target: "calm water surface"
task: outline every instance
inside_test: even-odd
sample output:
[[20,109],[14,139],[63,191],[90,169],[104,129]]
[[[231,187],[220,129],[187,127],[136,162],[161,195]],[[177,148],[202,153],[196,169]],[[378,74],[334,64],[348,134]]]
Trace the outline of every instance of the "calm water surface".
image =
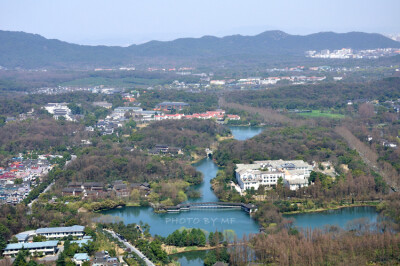
[[231,131],[234,138],[234,139],[243,141],[253,137],[261,133],[264,129],[265,128],[259,127],[253,127],[235,126],[230,126],[229,128]]
[[[150,225],[150,233],[165,236],[182,227],[193,228],[200,228],[209,232],[214,231],[233,230],[236,235],[240,238],[246,234],[259,232],[259,226],[247,213],[239,209],[199,210],[193,210],[185,212],[175,213],[166,213],[158,214],[154,213],[152,208],[148,207],[126,207],[119,209],[115,209],[102,212],[104,214],[118,217],[122,219],[124,223],[138,223],[141,221]],[[203,183],[195,187],[202,194],[201,198],[187,200],[190,202],[209,202],[218,201],[218,199],[211,189],[210,180],[214,178],[218,170],[218,166],[210,159],[206,158],[193,165],[199,171],[203,173]],[[263,128],[253,127],[230,127],[235,139],[244,140],[253,137],[261,132]]]
[[[248,214],[243,211],[234,209],[218,210],[193,210],[185,212],[156,214],[151,207],[126,207],[124,208],[104,211],[103,214],[119,217],[125,224],[142,222],[150,224],[150,233],[165,236],[182,227],[191,228],[200,228],[209,232],[214,231],[233,230],[236,235],[240,238],[245,234],[256,233],[259,231],[259,226]],[[321,228],[327,225],[337,225],[345,229],[347,223],[352,220],[362,218],[367,218],[371,222],[376,222],[377,218],[377,214],[374,208],[370,207],[354,207],[315,213],[287,215],[285,217],[295,219],[295,225],[301,228]],[[196,187],[202,194],[201,198],[195,199],[190,199],[189,202],[206,202],[219,201],[211,189],[210,180],[215,177],[218,170],[217,166],[211,159],[205,158],[194,165],[198,171],[203,172],[204,182]],[[203,261],[207,251],[192,251],[172,256],[183,265],[203,265]],[[254,137],[263,131],[263,128],[255,127],[229,127],[235,139],[240,140],[245,140]],[[229,231],[229,236],[233,236],[232,231]]]
[[182,266],[203,266],[204,264],[203,262],[208,252],[209,251],[192,251],[188,252],[178,254],[169,256],[174,260],[177,260],[180,264]]
[[[126,207],[119,209],[115,209],[102,212],[104,214],[120,217],[126,224],[133,223],[138,223],[141,221],[150,225],[150,233],[165,236],[182,227],[193,228],[200,228],[209,232],[217,230],[220,231],[229,230],[233,230],[239,238],[246,234],[259,232],[259,225],[245,212],[239,209],[221,209],[199,210],[194,210],[176,213],[162,213],[160,214],[154,213],[152,207]],[[192,201],[202,201],[206,202],[218,200],[210,188],[210,181],[216,174],[218,168],[212,160],[206,158],[195,164],[195,167],[204,174],[204,183],[197,188],[202,192],[202,197]]]
[[357,219],[367,219],[371,223],[377,222],[378,214],[374,207],[362,206],[364,207],[357,207],[343,208],[335,210],[330,210],[321,212],[309,213],[294,214],[290,215],[284,215],[285,219],[286,218],[294,219],[294,223],[297,227],[305,229],[309,228],[313,229],[318,228],[322,229],[323,227],[331,225],[335,225],[345,229],[348,223]]

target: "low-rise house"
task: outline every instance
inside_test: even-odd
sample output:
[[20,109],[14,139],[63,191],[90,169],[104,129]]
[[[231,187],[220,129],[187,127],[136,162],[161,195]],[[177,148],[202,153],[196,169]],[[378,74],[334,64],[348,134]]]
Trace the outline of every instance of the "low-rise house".
[[108,109],[111,109],[112,108],[112,104],[104,101],[102,102],[93,102],[93,105],[96,106]]
[[395,143],[384,140],[383,139],[382,144],[384,147],[397,148],[397,144]]
[[30,239],[31,234],[24,232],[20,233],[15,235],[16,239],[17,237],[18,243],[24,243],[28,242],[29,237]]
[[96,266],[119,266],[120,264],[118,258],[114,257],[110,257],[107,251],[102,251],[100,252],[96,252],[94,256],[93,264],[91,265]]
[[84,194],[84,190],[80,188],[69,187],[62,189],[62,196],[78,196],[82,194],[83,192]]
[[189,107],[189,104],[182,102],[163,102],[159,104],[155,107],[155,110],[163,110],[168,111],[173,109],[177,110],[181,110],[186,107]]
[[82,188],[83,183],[81,182],[69,182],[68,185],[69,188]]
[[240,116],[236,115],[228,114],[227,117],[228,120],[240,120]]
[[46,241],[44,242],[20,243],[16,243],[10,244],[7,245],[3,252],[3,255],[8,256],[15,256],[21,249],[27,250],[32,254],[38,253],[42,253],[46,255],[52,255],[56,254],[58,250],[57,245],[58,247],[58,241]]
[[74,261],[76,265],[82,265],[84,262],[89,261],[90,261],[90,258],[88,254],[86,253],[76,253],[73,258],[73,263]]
[[66,227],[58,227],[40,228],[35,231],[36,235],[41,235],[46,237],[47,238],[61,238],[71,236],[79,237],[83,237],[84,236],[84,232],[85,226],[75,225],[74,226]]
[[84,189],[88,191],[88,190],[92,191],[96,191],[99,190],[97,191],[103,190],[103,183],[97,182],[87,182],[83,184]]
[[150,185],[147,183],[133,183],[130,185],[131,189],[136,189],[148,192],[149,190],[150,192]]
[[114,183],[113,189],[118,197],[128,197],[129,195],[129,191],[127,185],[124,183],[116,183],[115,185]]
[[149,153],[153,155],[162,154],[182,154],[182,149],[177,147],[171,147],[167,145],[163,144],[156,144],[154,148],[149,151]]

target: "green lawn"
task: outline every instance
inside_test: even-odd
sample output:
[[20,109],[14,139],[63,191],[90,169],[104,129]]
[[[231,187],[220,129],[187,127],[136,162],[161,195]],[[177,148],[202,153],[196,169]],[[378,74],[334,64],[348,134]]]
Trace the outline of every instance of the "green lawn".
[[323,117],[335,119],[341,119],[345,117],[345,116],[341,114],[331,113],[327,111],[314,110],[313,109],[311,113],[299,113],[299,115],[310,118]]

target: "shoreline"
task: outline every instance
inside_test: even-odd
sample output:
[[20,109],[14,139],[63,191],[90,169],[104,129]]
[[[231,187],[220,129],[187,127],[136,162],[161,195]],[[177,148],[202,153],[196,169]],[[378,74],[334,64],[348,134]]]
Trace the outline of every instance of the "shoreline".
[[292,215],[296,214],[313,213],[317,213],[332,210],[337,210],[345,208],[362,207],[375,207],[376,209],[377,204],[372,204],[371,202],[369,203],[361,204],[343,205],[334,207],[326,208],[312,209],[310,210],[300,211],[282,212],[282,215]]
[[[180,247],[170,246],[163,246],[163,249],[167,252],[168,256],[171,256],[184,253],[196,251],[206,251],[215,249],[223,247],[223,245],[218,245],[220,246],[207,246],[203,247],[193,246]],[[178,251],[176,252],[172,252],[175,248]],[[171,253],[169,253],[169,249],[171,249]],[[190,250],[185,250],[188,249]]]

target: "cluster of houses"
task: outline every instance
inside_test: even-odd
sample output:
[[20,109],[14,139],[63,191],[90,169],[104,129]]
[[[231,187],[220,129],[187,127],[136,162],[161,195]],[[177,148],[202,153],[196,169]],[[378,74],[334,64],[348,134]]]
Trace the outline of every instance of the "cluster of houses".
[[31,110],[25,113],[22,113],[17,116],[18,117],[11,116],[7,116],[5,120],[5,123],[15,122],[16,121],[23,121],[29,119],[37,119],[37,115],[36,117],[33,107]]
[[[83,265],[84,262],[88,262],[93,266],[119,266],[120,262],[118,258],[116,257],[111,257],[107,251],[99,251],[101,252],[96,252],[92,258],[86,253],[77,253],[73,255],[72,261],[77,265]],[[75,241],[70,241],[73,242]]]
[[168,145],[164,144],[156,144],[149,152],[149,154],[153,155],[166,154],[176,155],[183,154],[183,152],[181,148],[177,147],[172,147]]
[[382,48],[363,50],[355,50],[348,48],[343,48],[339,50],[332,50],[326,49],[319,51],[312,50],[310,51],[306,51],[306,57],[317,58],[341,59],[364,59],[362,58],[375,59],[381,57],[393,56],[399,54],[400,54],[400,50],[396,48]]
[[140,93],[138,91],[134,90],[128,93],[124,93],[121,95],[124,101],[128,103],[131,103],[136,102],[137,98],[140,97]]
[[[137,106],[133,107],[126,106],[120,107],[115,108],[111,114],[107,116],[104,120],[99,120],[95,126],[101,133],[103,135],[110,135],[114,133],[117,128],[122,127],[124,123],[128,120],[128,117],[132,117],[134,121],[141,122],[155,121],[155,116],[163,113],[155,111],[147,111]],[[94,127],[87,127],[86,130],[89,131],[94,131]]]
[[389,108],[390,108],[396,112],[396,113],[400,113],[400,99],[396,100],[398,101],[386,101],[383,103],[389,106]]
[[74,196],[91,197],[95,197],[102,196],[106,191],[104,188],[104,184],[100,182],[69,182],[66,188],[63,188],[62,193],[63,196]]
[[182,110],[185,108],[189,107],[190,105],[186,103],[182,102],[161,102],[163,103],[159,103],[154,109],[156,111],[170,111],[174,109],[177,110]]
[[145,196],[147,196],[150,192],[151,188],[149,183],[132,183],[128,184],[127,182],[123,182],[122,180],[117,180],[112,183],[112,190],[116,195],[118,197],[127,197],[130,195],[131,191],[135,189]]
[[224,110],[216,110],[214,111],[208,111],[204,113],[195,113],[190,115],[180,114],[169,114],[157,115],[155,116],[155,120],[159,121],[160,120],[167,120],[171,119],[175,120],[186,119],[215,119],[218,121],[223,122],[225,119],[230,120],[240,120],[240,116],[236,115],[228,114],[226,115]]
[[98,107],[104,108],[106,109],[110,109],[112,108],[112,104],[105,101],[101,101],[97,102],[93,102],[92,105]]
[[296,190],[300,188],[308,186],[310,174],[314,167],[306,162],[299,160],[286,161],[282,160],[267,160],[265,161],[256,161],[251,164],[236,164],[236,169],[235,171],[236,179],[240,188],[240,193],[253,189],[257,190],[260,186],[273,187],[278,184],[279,179],[282,179],[284,185],[291,190]]
[[[396,148],[398,147],[397,143],[388,141],[389,140],[382,139],[377,142],[379,143],[383,146],[387,148]],[[373,139],[374,138],[370,135],[368,135],[366,139],[368,142],[372,143]]]
[[[58,239],[71,236],[78,239],[83,239],[84,235],[85,235],[84,231],[85,227],[78,225],[67,227],[62,227],[40,228],[36,230],[28,231],[20,233],[16,235],[17,243],[11,243],[7,245],[3,251],[3,256],[15,256],[21,249],[28,250],[32,255],[36,253],[36,254],[41,253],[45,255],[55,255],[58,251],[59,242]],[[36,236],[41,236],[45,237],[47,241],[39,242],[33,242],[33,238]]]
[[53,167],[50,163],[47,158],[52,155],[40,155],[38,159],[25,159],[21,157],[14,157],[7,167],[0,167],[0,204],[4,203],[11,204],[18,204],[26,197],[27,197],[32,187],[39,183],[41,177],[49,172]]
[[[81,247],[88,244],[93,241],[92,237],[84,234],[85,227],[80,225],[73,225],[75,226],[63,227],[53,227],[41,228],[34,230],[18,233],[20,234],[15,235],[16,243],[11,243],[6,246],[3,251],[3,255],[9,257],[15,257],[20,250],[27,250],[32,256],[43,255],[55,255],[59,253],[59,251],[63,244],[60,240],[64,240],[67,238],[73,238],[70,242],[72,244],[77,244]],[[119,266],[120,263],[118,258],[110,256],[107,251],[99,251],[101,252],[96,252],[92,258],[86,253],[75,253],[72,260],[76,265],[81,265],[85,262],[89,262],[93,265],[98,266],[109,266],[107,265]],[[47,241],[37,242],[33,242],[35,236],[43,236]]]
[[233,79],[225,80],[210,80],[210,86],[221,86],[225,85],[240,86],[259,86],[274,85],[281,81],[286,81],[293,84],[313,83],[322,81],[326,79],[326,76],[314,76],[297,75],[293,76],[280,76],[263,78],[257,77],[242,78],[237,80]]
[[195,113],[190,115],[180,114],[165,114],[164,111],[169,112],[173,109],[180,110],[189,105],[181,102],[165,102],[158,105],[152,110],[144,110],[140,107],[135,106],[135,107],[130,106],[118,107],[114,109],[112,113],[103,120],[99,120],[94,127],[87,127],[86,131],[94,131],[96,127],[101,133],[103,135],[110,135],[114,133],[117,128],[122,127],[125,122],[130,118],[139,123],[154,121],[167,120],[194,119],[215,119],[220,122],[227,120],[240,120],[240,116],[231,114],[225,114],[225,110],[208,111],[204,113]]
[[62,196],[71,196],[88,197],[95,198],[108,196],[113,194],[114,192],[117,197],[128,197],[133,189],[137,189],[145,195],[148,195],[150,191],[150,185],[147,183],[133,183],[129,184],[121,180],[117,180],[110,184],[106,185],[101,182],[70,182],[62,191]]

